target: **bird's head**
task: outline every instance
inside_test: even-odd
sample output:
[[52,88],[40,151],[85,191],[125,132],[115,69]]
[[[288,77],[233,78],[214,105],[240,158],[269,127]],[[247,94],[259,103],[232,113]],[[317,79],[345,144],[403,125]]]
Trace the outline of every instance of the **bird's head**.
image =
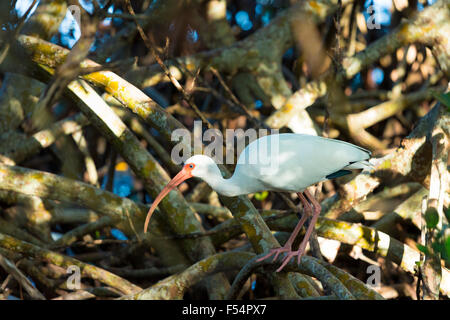
[[211,174],[212,170],[218,170],[217,166],[213,160],[210,157],[202,155],[194,155],[186,160],[184,165],[182,169],[163,189],[156,198],[153,203],[147,215],[145,222],[144,228],[144,232],[146,232],[150,218],[157,206],[169,192],[175,188],[179,185],[184,181],[192,177],[204,178]]
[[186,160],[182,171],[185,170],[190,173],[190,177],[196,177],[204,179],[214,171],[217,170],[217,166],[213,159],[207,156],[203,155],[194,155]]

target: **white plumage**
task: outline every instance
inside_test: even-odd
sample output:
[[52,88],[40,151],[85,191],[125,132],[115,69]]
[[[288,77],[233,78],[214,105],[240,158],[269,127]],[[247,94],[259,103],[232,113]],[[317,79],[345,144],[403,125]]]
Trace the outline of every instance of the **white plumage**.
[[310,135],[285,133],[273,136],[264,136],[250,143],[240,154],[233,176],[229,179],[223,179],[221,173],[212,159],[203,155],[196,155],[186,160],[186,164],[194,164],[195,168],[191,171],[193,176],[201,178],[219,193],[228,196],[235,196],[268,190],[272,191],[301,192],[307,187],[324,180],[329,176],[342,170],[362,169],[371,165],[367,161],[370,157],[370,151],[343,141]]
[[[295,228],[291,236],[282,248],[273,249],[269,254],[261,258],[261,260],[274,256],[274,260],[282,253],[288,253],[278,271],[282,269],[293,256],[298,256],[298,263],[303,253],[321,209],[320,205],[306,189],[308,187],[323,180],[335,178],[349,173],[354,169],[363,169],[371,166],[368,161],[371,155],[370,151],[343,141],[308,135],[288,133],[261,137],[249,144],[240,155],[232,178],[224,179],[217,165],[210,157],[202,155],[196,155],[187,159],[183,168],[169,183],[156,198],[150,209],[145,222],[144,231],[146,231],[150,217],[158,204],[169,192],[183,181],[192,177],[197,177],[202,179],[210,185],[212,189],[226,196],[235,196],[267,190],[287,192],[297,192],[304,208],[304,214]],[[292,251],[292,245],[296,236],[309,215],[312,215],[311,223],[307,230],[304,238],[297,251]]]
[[259,181],[260,185],[245,193],[267,190],[281,191],[300,192],[309,186],[327,179],[328,176],[341,170],[350,169],[362,169],[368,165],[367,161],[370,157],[371,153],[367,150],[343,141],[308,135],[287,133],[274,136],[278,138],[279,152],[264,152],[260,158],[271,158],[263,161],[269,165],[250,164],[244,159],[248,159],[250,154],[258,152],[258,146],[270,144],[271,139],[276,140],[270,136],[266,136],[254,141],[245,148],[238,160],[234,175],[240,175],[247,188],[252,189],[251,183],[255,180]]

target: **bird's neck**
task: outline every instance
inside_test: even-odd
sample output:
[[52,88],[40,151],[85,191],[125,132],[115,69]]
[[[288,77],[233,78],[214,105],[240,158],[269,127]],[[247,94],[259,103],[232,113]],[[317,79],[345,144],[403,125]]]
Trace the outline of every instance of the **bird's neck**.
[[206,177],[202,177],[205,182],[215,191],[222,195],[230,197],[241,195],[246,193],[244,189],[245,189],[245,181],[239,181],[241,180],[239,176],[234,174],[231,178],[227,179],[223,178],[219,168],[216,166],[213,170],[212,169]]

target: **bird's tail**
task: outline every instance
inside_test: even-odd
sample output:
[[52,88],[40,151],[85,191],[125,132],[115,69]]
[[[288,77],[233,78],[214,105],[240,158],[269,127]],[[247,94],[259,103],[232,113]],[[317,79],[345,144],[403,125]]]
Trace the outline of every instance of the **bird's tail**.
[[352,170],[357,169],[371,169],[375,167],[370,163],[370,162],[366,160],[361,160],[363,161],[359,161],[352,163],[349,165],[343,168],[344,169]]

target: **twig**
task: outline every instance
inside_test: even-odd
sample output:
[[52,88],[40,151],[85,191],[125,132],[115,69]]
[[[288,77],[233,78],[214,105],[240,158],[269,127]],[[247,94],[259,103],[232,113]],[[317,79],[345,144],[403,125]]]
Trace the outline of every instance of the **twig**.
[[383,157],[376,160],[375,169],[368,173],[360,174],[340,188],[340,199],[336,202],[327,210],[323,214],[324,217],[335,219],[341,214],[349,210],[361,201],[371,192],[380,185],[381,181],[387,184],[396,184],[408,181],[420,182],[427,186],[426,178],[429,173],[430,160],[428,157],[429,150],[426,144],[426,136],[432,129],[436,121],[440,119],[449,119],[443,107],[437,106],[420,120],[412,132],[402,141],[401,146],[393,152]]
[[339,268],[322,260],[318,260],[316,261],[324,267],[341,281],[352,293],[356,299],[366,299],[383,300],[384,298],[374,290],[358,279],[354,277],[350,274]]
[[117,289],[126,294],[136,293],[142,290],[141,288],[105,270],[69,257],[47,250],[31,244],[0,233],[0,247],[29,256],[34,257],[32,258],[43,260],[65,268],[74,265],[80,268],[81,274],[100,281]]
[[171,276],[158,282],[154,285],[136,294],[121,297],[120,300],[153,300],[158,299],[165,300],[182,299],[186,290],[201,280],[215,273],[242,268],[248,260],[250,258],[254,256],[254,254],[245,252],[224,252],[209,257],[196,263],[180,273]]
[[135,21],[136,19],[145,20],[149,20],[150,18],[148,15],[144,14],[133,14],[115,13],[107,13],[106,15],[107,17],[124,19],[125,20],[130,20]]
[[[243,232],[240,225],[234,219],[230,219],[216,226],[210,230],[203,232],[191,233],[166,236],[163,238],[168,239],[185,239],[203,237],[216,235],[220,234],[224,234],[228,232],[233,231],[232,235],[226,236],[222,236],[221,239],[230,237]],[[267,211],[260,212],[265,222],[276,221],[274,220],[280,219],[293,214],[298,211],[286,210],[267,210]],[[219,244],[217,240],[214,241],[216,245]],[[219,241],[223,242],[224,240]]]
[[108,269],[118,275],[123,277],[130,278],[144,278],[142,279],[154,278],[181,272],[189,266],[183,265],[175,265],[167,267],[160,268],[152,267],[144,269],[133,269],[117,268],[109,267]]
[[[155,49],[150,40],[145,33],[136,18],[135,21],[138,31],[143,39],[146,46],[150,51],[152,55],[163,70],[166,75],[170,80],[175,87],[182,95],[184,99],[191,107],[205,124],[210,128],[214,128],[213,127],[210,122],[206,119],[202,113],[198,108],[193,100],[191,95],[188,94],[178,81],[171,73],[160,57],[158,53]],[[130,2],[130,0],[126,0],[126,5],[128,10],[132,16],[135,16],[135,13]]]
[[13,151],[6,150],[2,151],[5,157],[9,158],[12,161],[5,161],[6,164],[11,164],[19,163],[31,156],[37,153],[41,150],[50,146],[56,141],[56,139],[62,135],[70,135],[80,130],[90,122],[81,114],[76,114],[76,115],[57,122],[53,124],[49,127],[36,133],[30,137],[25,139],[16,145]]
[[380,219],[374,223],[371,227],[381,231],[389,233],[392,227],[400,220],[409,220],[420,229],[421,201],[424,196],[428,193],[428,190],[422,187],[412,195],[393,210],[393,211],[386,214]]
[[84,158],[85,165],[87,174],[87,179],[92,185],[99,186],[97,169],[96,168],[95,163],[90,153],[87,142],[83,133],[80,129],[79,131],[72,133],[72,136],[80,151]]
[[87,291],[83,290],[77,290],[77,291],[69,293],[66,294],[52,299],[53,300],[85,300],[95,298],[97,297],[93,294]]
[[[363,249],[376,253],[392,261],[398,265],[404,270],[415,275],[416,269],[416,264],[420,259],[420,253],[414,249],[390,236],[385,233],[372,228],[342,221],[337,221],[319,217],[316,226],[317,234],[322,237],[339,241],[346,244],[359,246]],[[442,279],[440,289],[443,294],[450,295],[450,271],[444,267],[441,267]],[[277,226],[273,223],[272,228],[276,230],[291,231],[296,222],[290,217],[282,221],[277,219],[276,223],[283,224]]]
[[232,214],[229,210],[228,208],[213,206],[208,204],[200,203],[195,203],[191,202],[190,205],[197,213],[206,214],[211,216],[217,219],[227,220],[233,218]]
[[[42,93],[38,103],[32,112],[31,119],[32,124],[39,129],[42,128],[46,121],[46,110],[61,96],[67,85],[77,78],[80,74],[81,67],[81,62],[86,59],[90,48],[95,39],[96,28],[101,16],[99,8],[95,8],[96,2],[93,2],[95,10],[100,15],[94,15],[89,23],[80,26],[83,30],[80,38],[74,46],[63,63],[55,69],[51,79]],[[103,10],[107,10],[106,6]]]
[[166,166],[169,168],[170,172],[174,173],[178,173],[181,169],[181,165],[174,164],[171,158],[166,150],[149,132],[139,120],[136,116],[128,112],[122,108],[114,108],[114,110],[123,120],[130,128],[134,132],[139,136],[143,138],[155,152],[164,164]]
[[8,273],[16,279],[19,283],[28,293],[31,297],[32,299],[41,300],[46,300],[45,298],[33,285],[21,271],[16,267],[14,263],[13,263],[2,255],[0,253],[0,264],[7,273]]
[[17,227],[17,225],[15,225],[1,218],[0,219],[0,232],[6,234],[17,237],[18,238],[24,241],[26,241],[34,244],[43,246],[45,245],[43,241],[37,238],[26,231]]
[[199,202],[205,198],[208,197],[211,192],[213,192],[211,188],[206,182],[202,181],[201,180],[194,188],[191,193],[190,193],[186,196],[185,197],[188,202]]
[[[289,97],[282,108],[273,113],[266,121],[268,125],[274,128],[280,128],[286,125],[292,117],[298,110],[306,108],[310,106],[319,98],[325,95],[329,89],[326,84],[336,81],[340,82],[344,79],[350,79],[367,66],[400,47],[406,44],[418,41],[431,46],[443,70],[448,73],[450,69],[448,52],[450,52],[448,47],[449,43],[441,39],[446,38],[445,34],[449,28],[449,11],[446,5],[446,1],[437,1],[436,3],[422,11],[409,20],[403,21],[395,30],[371,44],[364,50],[350,57],[344,58],[341,70],[335,78],[332,72],[328,72],[319,79],[309,83]],[[332,76],[332,82],[326,79]]]
[[218,70],[213,67],[210,67],[210,69],[217,78],[222,86],[230,97],[235,105],[239,106],[239,107],[247,118],[257,127],[269,129],[271,128],[253,116],[244,104],[239,101],[225,82],[220,74]]
[[385,147],[385,144],[378,141],[375,137],[368,133],[365,129],[374,125],[400,112],[409,106],[414,105],[421,101],[426,100],[431,98],[434,91],[443,92],[443,88],[426,88],[419,91],[404,95],[396,99],[387,101],[358,113],[348,115],[343,119],[337,116],[333,119],[336,123],[348,129],[354,140],[365,146],[375,149],[381,149]]
[[[77,204],[87,207],[99,213],[110,216],[114,219],[119,218],[123,224],[124,230],[129,230],[126,216],[123,210],[128,209],[132,215],[137,217],[141,216],[142,220],[147,208],[143,205],[126,198],[122,198],[109,192],[94,187],[88,184],[40,171],[5,165],[0,164],[0,185],[3,190],[9,190],[35,196]],[[118,223],[120,228],[121,222]]]
[[427,223],[423,223],[422,230],[422,238],[425,238],[423,244],[427,249],[423,263],[420,267],[420,271],[422,276],[422,298],[426,300],[435,300],[439,299],[439,291],[442,275],[440,254],[435,249],[433,244],[436,240],[436,235],[438,231],[442,229],[442,225],[444,218],[443,207],[444,193],[449,191],[450,187],[450,179],[447,167],[450,144],[450,122],[440,119],[435,125],[431,133],[432,155],[432,159],[430,177],[430,189],[428,197],[427,207],[423,214]]
[[113,192],[114,182],[114,178],[116,169],[117,153],[115,149],[111,147],[109,155],[109,159],[107,175],[107,180],[105,188],[105,190],[112,192]]
[[111,226],[115,223],[114,219],[108,216],[103,216],[97,221],[82,225],[70,231],[65,233],[62,237],[55,241],[51,246],[51,248],[69,246],[75,242],[79,238],[87,234],[103,228],[107,226]]
[[[9,34],[7,35],[12,39],[16,37],[20,32],[23,27],[26,20],[33,7],[34,7],[37,1],[38,0],[33,0],[33,1],[27,10],[19,20],[18,19],[17,25],[12,34],[13,35]],[[0,42],[0,45],[3,45],[3,47],[0,47],[0,65],[4,60],[8,53],[10,48],[10,44],[8,39],[6,44],[4,41]],[[4,32],[4,30],[1,31]]]
[[[298,261],[292,261],[286,266],[284,270],[292,272],[301,272],[317,278],[325,285],[329,286],[339,299],[348,300],[354,300],[355,298],[345,286],[330,272],[316,261],[316,259],[305,255],[298,266],[296,263]],[[257,267],[266,266],[273,269],[275,265],[270,261],[266,261],[256,262],[257,259],[263,256],[262,254],[255,257],[244,266],[236,277],[227,296],[229,300],[235,299],[245,281]]]

